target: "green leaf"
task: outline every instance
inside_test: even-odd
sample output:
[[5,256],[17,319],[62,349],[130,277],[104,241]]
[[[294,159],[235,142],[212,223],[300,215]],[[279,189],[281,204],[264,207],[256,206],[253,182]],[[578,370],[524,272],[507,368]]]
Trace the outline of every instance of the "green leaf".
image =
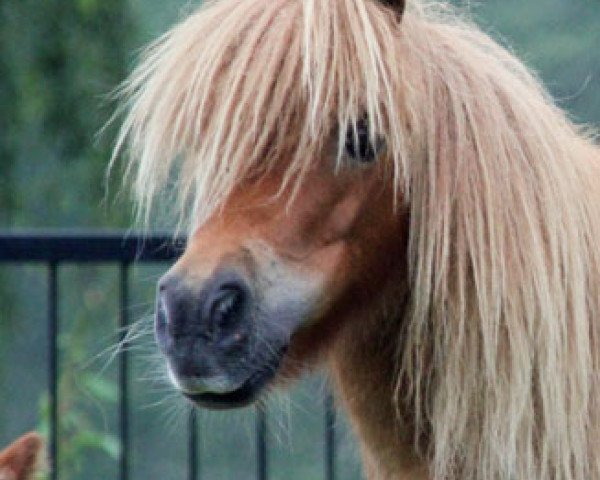
[[74,436],[72,442],[73,446],[77,449],[87,448],[100,450],[113,459],[118,459],[120,454],[120,442],[114,435],[87,430],[88,431],[83,431]]
[[116,383],[110,381],[103,377],[96,375],[85,375],[82,380],[84,388],[94,397],[103,402],[115,404],[118,400],[118,389]]

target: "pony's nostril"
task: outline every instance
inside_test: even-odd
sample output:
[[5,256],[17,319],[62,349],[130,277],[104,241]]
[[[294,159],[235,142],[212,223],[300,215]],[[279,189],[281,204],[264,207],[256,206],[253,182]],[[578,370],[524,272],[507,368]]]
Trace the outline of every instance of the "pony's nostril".
[[244,300],[244,292],[240,287],[233,285],[223,285],[215,294],[212,300],[210,311],[210,318],[215,327],[222,327],[232,322],[237,318],[239,313],[243,306]]
[[167,273],[159,280],[158,285],[158,291],[161,295],[169,290],[173,290],[177,289],[180,284],[180,280],[175,274]]
[[159,347],[165,352],[169,351],[172,347],[172,338],[168,331],[168,313],[161,297],[159,297],[156,308],[155,319],[155,334]]
[[208,281],[198,290],[192,290],[176,277],[170,276],[163,278],[157,287],[157,296],[155,320],[155,332],[159,345],[166,352],[192,345],[209,346],[217,345],[221,347],[235,341],[239,344],[245,337],[248,327],[243,321],[251,301],[249,286],[243,279],[231,273],[219,275]]
[[156,311],[156,320],[157,328],[160,330],[164,330],[166,326],[168,321],[167,317],[167,313],[163,303],[162,299],[159,299]]

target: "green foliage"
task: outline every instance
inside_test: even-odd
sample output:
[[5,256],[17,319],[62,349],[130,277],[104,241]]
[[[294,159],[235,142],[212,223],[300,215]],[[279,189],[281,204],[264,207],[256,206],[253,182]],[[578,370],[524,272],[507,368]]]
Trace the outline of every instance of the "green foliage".
[[[59,399],[58,406],[60,422],[59,431],[59,469],[61,478],[103,478],[89,473],[90,463],[99,456],[105,459],[103,463],[114,463],[119,459],[120,443],[114,432],[114,416],[118,403],[118,391],[113,370],[105,371],[90,367],[90,356],[114,341],[114,323],[103,324],[99,322],[112,305],[115,295],[114,269],[103,267],[63,267],[60,276],[61,285],[77,285],[77,292],[65,292],[59,297],[62,311],[61,332],[58,339],[60,375],[58,381]],[[44,393],[41,398],[39,409],[40,417],[37,430],[48,435],[50,418],[48,394]],[[108,318],[115,318],[114,313]],[[90,324],[90,319],[97,323]],[[101,358],[104,363],[108,358]]]
[[[78,474],[86,475],[86,469],[90,466],[85,463],[88,451],[97,451],[114,461],[118,460],[120,453],[120,442],[116,435],[108,433],[94,424],[82,409],[73,404],[67,395],[66,400],[60,402],[60,416],[61,420],[60,431],[61,440],[59,444],[60,454],[59,468],[62,476],[66,478],[73,478]],[[104,403],[108,406],[115,406],[116,385],[94,377],[87,373],[83,381],[88,384],[89,394],[95,401]],[[48,394],[43,394],[40,403],[40,423],[36,429],[43,435],[48,436],[50,419]],[[69,380],[63,375],[60,380],[63,396]],[[108,396],[113,401],[106,401]],[[95,381],[102,385],[94,385]]]
[[96,134],[108,119],[113,106],[107,103],[107,94],[125,77],[132,48],[130,39],[133,26],[125,0],[81,0],[74,2],[59,0],[8,0],[0,4],[0,103],[3,113],[0,117],[0,156],[1,191],[0,226],[90,226],[125,224],[129,221],[127,210],[117,209],[110,212],[110,219],[99,205],[104,195],[104,173],[112,141],[110,133],[96,141]]
[[[134,23],[126,0],[4,0],[0,7],[0,227],[78,227],[124,226],[130,224],[129,208],[111,208],[102,205],[105,192],[104,177],[114,132],[96,139],[96,134],[109,118],[114,107],[108,100],[108,95],[125,76],[132,56]],[[114,411],[116,404],[115,381],[81,369],[89,360],[91,341],[97,328],[88,320],[100,317],[90,302],[73,292],[68,295],[74,302],[68,313],[73,326],[61,335],[61,375],[59,379],[61,425],[60,460],[61,478],[73,478],[84,470],[84,462],[92,452],[115,459],[118,454],[118,441],[98,417],[98,411]],[[21,304],[39,296],[28,284],[15,288],[15,278],[0,271],[0,348],[9,351],[9,325],[24,322]],[[74,272],[73,284],[85,289],[95,281],[82,272]],[[46,398],[41,405],[41,429],[47,431],[48,413]],[[7,423],[2,411],[5,402],[0,399],[0,426]],[[105,293],[112,289],[104,282]],[[0,383],[7,377],[0,372]]]

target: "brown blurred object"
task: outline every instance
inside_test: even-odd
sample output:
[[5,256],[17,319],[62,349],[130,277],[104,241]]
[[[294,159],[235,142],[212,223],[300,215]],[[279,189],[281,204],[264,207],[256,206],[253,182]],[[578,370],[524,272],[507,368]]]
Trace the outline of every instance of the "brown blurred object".
[[0,453],[0,480],[34,480],[36,473],[43,468],[43,458],[44,442],[41,436],[35,432],[31,432],[26,434],[17,440]]

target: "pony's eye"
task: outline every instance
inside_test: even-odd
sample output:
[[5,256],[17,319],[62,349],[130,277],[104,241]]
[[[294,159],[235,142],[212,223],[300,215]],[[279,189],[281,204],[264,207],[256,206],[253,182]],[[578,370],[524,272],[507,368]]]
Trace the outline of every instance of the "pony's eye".
[[357,121],[355,125],[350,125],[346,133],[345,146],[346,154],[352,159],[364,163],[368,163],[375,160],[383,142],[376,140],[375,146],[374,145],[369,132],[367,120],[362,119]]

